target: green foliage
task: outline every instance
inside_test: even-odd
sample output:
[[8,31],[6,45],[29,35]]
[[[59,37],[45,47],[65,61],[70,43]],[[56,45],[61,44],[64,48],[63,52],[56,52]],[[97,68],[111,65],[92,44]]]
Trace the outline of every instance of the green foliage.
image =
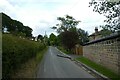
[[76,31],[69,31],[63,32],[57,36],[57,41],[59,45],[62,44],[65,48],[70,50],[71,49],[77,44],[81,44],[81,45],[89,41],[88,37],[88,33],[81,29],[77,29],[76,27]]
[[10,17],[3,13],[1,13],[0,14],[2,14],[2,30],[5,28],[7,28],[8,31],[13,34],[19,36],[17,34],[21,33],[25,34],[25,37],[32,37],[32,29],[30,27],[22,25],[24,24],[19,21],[11,19]]
[[[8,31],[13,30],[15,30],[15,26],[12,27],[12,23],[11,25],[12,19],[10,17],[3,13],[0,13],[2,16],[2,26],[6,27],[8,30]],[[8,27],[9,25],[9,29]],[[3,27],[2,28],[3,30]]]
[[88,42],[88,33],[81,29],[76,28],[76,27],[79,23],[80,21],[77,20],[72,17],[72,16],[67,15],[64,17],[59,17],[56,19],[60,21],[60,23],[59,24],[55,24],[57,25],[51,28],[54,29],[56,29],[59,34],[57,37],[57,41],[59,45],[61,43],[67,50],[71,50],[77,43],[84,44],[86,42]]
[[58,46],[57,48],[66,54],[70,54],[72,52],[67,51],[64,47]]
[[76,43],[77,45],[78,41],[78,34],[75,32],[66,31],[66,32],[61,33],[60,36],[61,42],[65,48],[66,48],[70,50],[75,46]]
[[42,59],[44,55],[44,54],[48,49],[48,47],[46,47],[46,48],[37,53],[36,60],[36,64],[40,64],[39,63]]
[[15,70],[19,68],[19,66],[27,61],[31,58],[35,57],[38,51],[42,50],[46,47],[44,45],[37,42],[32,41],[24,39],[21,39],[10,34],[3,34],[2,39],[3,39],[2,42],[3,40],[2,49],[3,47],[2,60],[3,64],[2,65],[3,71],[2,69],[3,78],[7,78],[11,76],[11,75]]
[[113,32],[107,29],[103,28],[101,31],[102,38],[103,37],[105,37],[111,34]]
[[[78,35],[76,31],[77,31],[76,25],[77,26],[78,25],[80,21],[75,20],[72,16],[67,15],[64,17],[58,17],[57,20],[61,22],[59,24],[55,24],[57,25],[51,28],[54,29],[56,29],[59,34],[58,40],[59,38],[61,42],[64,47],[70,50],[73,48],[78,41]],[[58,42],[59,44],[59,39]]]
[[44,37],[43,36],[39,34],[37,38],[38,41],[43,41]]
[[20,67],[16,72],[15,70],[15,74],[12,74],[12,78],[34,78],[36,73],[38,69],[38,66],[42,59],[44,55],[48,48],[47,46],[46,48],[38,52],[35,57],[32,58],[27,61],[21,65],[21,69]]
[[[101,65],[97,64],[94,62],[84,57],[80,57],[76,59],[78,60],[90,67],[101,73],[106,76],[110,78],[119,78],[117,77],[119,76],[110,70],[106,68]],[[115,80],[117,79],[113,79]]]
[[58,17],[57,20],[58,20],[62,23],[58,24],[55,24],[57,25],[51,28],[53,29],[57,29],[57,32],[60,33],[64,32],[69,31],[72,29],[76,29],[75,28],[78,24],[80,21],[75,20],[72,16],[67,15],[64,17]]
[[58,43],[57,36],[52,33],[51,33],[49,38],[50,42],[50,45],[58,45]]
[[87,32],[81,29],[78,29],[77,32],[79,36],[79,43],[82,45],[87,42],[89,41],[88,34]]
[[120,29],[120,18],[119,20],[120,12],[120,1],[115,0],[117,1],[114,0],[112,1],[113,0],[109,1],[111,0],[93,0],[88,4],[91,4],[89,5],[94,7],[93,10],[94,11],[104,15],[106,18],[106,20],[103,20],[107,23],[105,24],[107,25],[103,26],[111,30],[115,31],[119,31]]

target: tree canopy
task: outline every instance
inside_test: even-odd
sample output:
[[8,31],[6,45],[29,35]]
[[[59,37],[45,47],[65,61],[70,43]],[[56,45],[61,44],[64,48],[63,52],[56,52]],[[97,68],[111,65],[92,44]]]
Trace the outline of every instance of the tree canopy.
[[51,33],[49,38],[50,44],[51,45],[57,45],[57,36],[52,33]]
[[59,35],[58,34],[58,39],[61,39],[57,41],[59,42],[57,43],[61,43],[65,48],[70,50],[75,47],[76,44],[82,44],[88,41],[88,33],[81,29],[78,29],[77,26],[78,25],[80,21],[73,18],[72,16],[67,15],[64,17],[58,17],[57,20],[61,22],[55,25],[57,26],[52,27],[52,29],[56,29]]
[[72,30],[76,28],[76,27],[79,23],[80,21],[74,19],[72,16],[67,15],[64,17],[57,17],[57,20],[61,22],[59,24],[55,24],[57,25],[51,28],[53,29],[57,29],[57,32],[60,33],[64,32],[69,31],[72,29]]
[[79,28],[77,31],[79,38],[79,44],[83,45],[85,43],[89,41],[88,34],[89,33]]
[[[26,26],[23,25],[23,23],[21,23],[20,21],[15,20],[11,19],[10,17],[3,13],[1,13],[2,14],[2,31],[4,28],[7,28],[8,31],[14,34],[17,34],[22,36],[24,34],[25,37],[32,37],[32,32],[33,30],[30,27]],[[22,35],[21,35],[22,34]]]
[[75,32],[67,31],[62,33],[61,32],[60,37],[61,41],[64,47],[70,50],[78,43],[79,39],[78,38],[78,34]]
[[37,41],[43,41],[44,38],[40,33],[37,37]]
[[120,29],[120,1],[118,0],[119,1],[115,0],[117,1],[107,0],[91,0],[90,4],[89,2],[91,8],[91,6],[95,7],[93,9],[93,11],[100,13],[98,14],[104,14],[102,15],[106,16],[106,20],[103,21],[107,23],[106,24],[104,27],[110,30],[115,31],[119,31]]

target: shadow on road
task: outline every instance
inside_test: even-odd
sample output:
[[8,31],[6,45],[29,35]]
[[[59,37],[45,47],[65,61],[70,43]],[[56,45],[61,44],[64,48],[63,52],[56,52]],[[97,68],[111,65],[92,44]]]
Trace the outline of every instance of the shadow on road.
[[59,54],[56,55],[59,57],[68,58],[69,59],[73,59],[71,57]]

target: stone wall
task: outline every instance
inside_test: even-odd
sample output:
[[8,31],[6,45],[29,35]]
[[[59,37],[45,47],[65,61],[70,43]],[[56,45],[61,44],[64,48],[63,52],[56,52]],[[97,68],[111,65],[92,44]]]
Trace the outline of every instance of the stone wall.
[[120,56],[120,34],[115,34],[117,35],[114,35],[104,38],[94,41],[88,43],[83,46],[83,56],[88,58],[93,61],[106,67],[110,69],[116,73],[120,73],[119,70],[120,72],[120,58],[119,60]]

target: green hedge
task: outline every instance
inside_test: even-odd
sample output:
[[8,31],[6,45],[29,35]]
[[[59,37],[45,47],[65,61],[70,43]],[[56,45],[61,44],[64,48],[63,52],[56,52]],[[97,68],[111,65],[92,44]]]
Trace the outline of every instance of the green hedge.
[[38,42],[32,41],[26,39],[22,39],[14,36],[10,34],[3,34],[2,38],[3,40],[2,39],[3,43],[2,46],[3,50],[2,55],[2,77],[5,78],[9,78],[14,71],[20,67],[20,65],[24,63],[30,59],[34,57],[35,57],[38,52],[39,51],[44,49],[45,47],[46,46]]

